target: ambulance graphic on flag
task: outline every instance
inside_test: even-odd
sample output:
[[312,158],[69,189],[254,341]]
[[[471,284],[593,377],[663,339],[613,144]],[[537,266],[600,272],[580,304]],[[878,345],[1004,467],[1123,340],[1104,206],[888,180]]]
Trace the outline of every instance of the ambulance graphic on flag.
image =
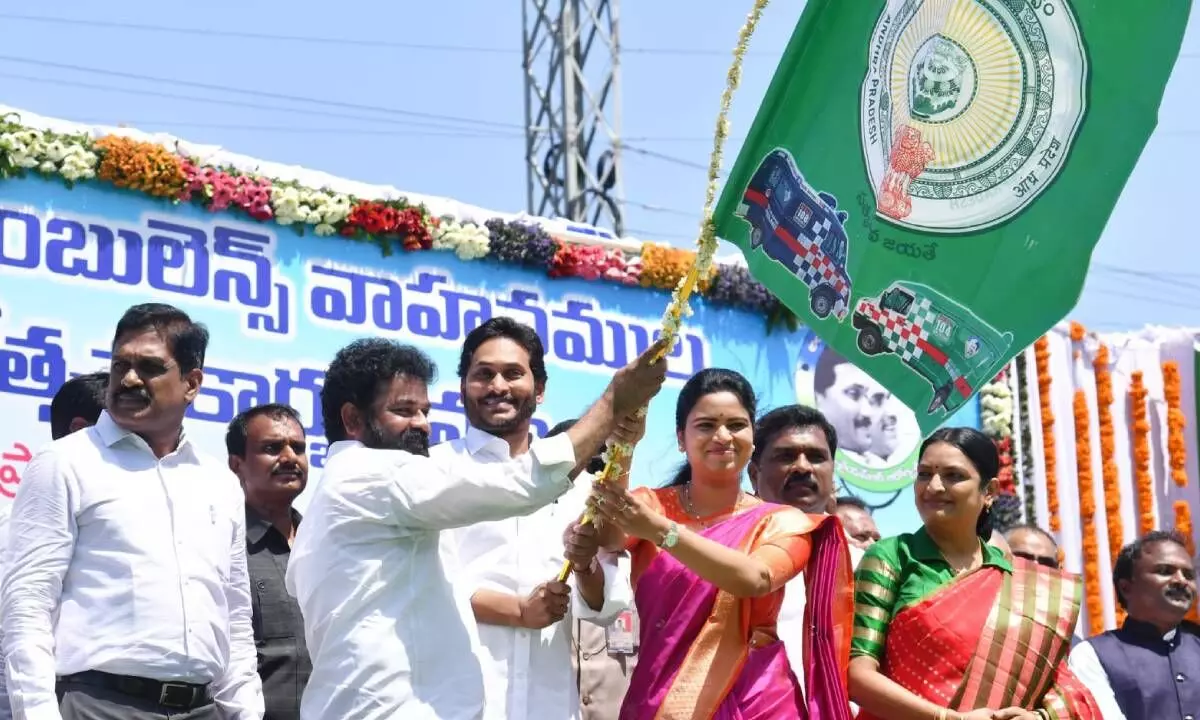
[[794,274],[808,289],[810,309],[817,318],[825,319],[832,313],[839,321],[844,320],[850,309],[851,281],[846,270],[848,243],[845,227],[847,213],[837,209],[837,199],[829,193],[817,191],[806,182],[787,149],[775,148],[762,162],[745,190],[736,214],[751,226],[750,243],[753,249],[762,252]]
[[930,287],[912,282],[896,281],[876,298],[862,298],[858,302],[851,322],[857,333],[858,350],[869,356],[890,353],[931,384],[934,394],[927,411],[930,415],[940,410],[952,412],[961,406],[1006,363],[1013,338],[1010,332],[1000,333],[961,305]]

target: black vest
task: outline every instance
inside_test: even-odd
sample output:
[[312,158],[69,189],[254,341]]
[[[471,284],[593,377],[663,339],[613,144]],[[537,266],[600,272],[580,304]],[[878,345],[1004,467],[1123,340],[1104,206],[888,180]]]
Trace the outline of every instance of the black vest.
[[1180,626],[1170,640],[1165,640],[1159,630],[1145,623],[1128,618],[1120,629],[1106,632],[1089,640],[1108,677],[1117,702],[1127,720],[1195,720],[1200,717],[1200,627],[1186,622]]

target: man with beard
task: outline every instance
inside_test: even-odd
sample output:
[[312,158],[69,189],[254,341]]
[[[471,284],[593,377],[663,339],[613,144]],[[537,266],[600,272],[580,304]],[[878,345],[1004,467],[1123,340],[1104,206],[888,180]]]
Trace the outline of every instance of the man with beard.
[[246,562],[243,498],[235,478],[220,461],[199,452],[182,428],[183,415],[200,390],[208,332],[181,310],[161,303],[131,307],[118,322],[113,341],[107,407],[94,426],[52,442],[30,462],[14,505],[2,601],[3,630],[9,694],[15,717],[52,720],[155,719],[262,718],[263,702],[257,673]]
[[[550,720],[565,720],[579,717],[580,702],[570,663],[570,627],[562,621],[570,608],[572,617],[605,624],[627,609],[633,598],[627,577],[618,573],[614,558],[597,559],[598,540],[594,527],[577,524],[591,491],[591,475],[584,475],[558,500],[529,515],[476,524],[456,530],[448,538],[461,570],[457,581],[470,593],[473,612],[478,622],[486,701],[485,720],[522,720],[533,715]],[[449,476],[472,476],[489,467],[503,467],[508,472],[528,478],[533,469],[529,451],[531,418],[544,396],[547,378],[542,341],[533,328],[507,317],[494,317],[476,328],[465,339],[457,371],[468,423],[464,436],[431,449],[431,456]],[[572,573],[567,584],[556,580],[565,553],[572,563]]]
[[301,697],[311,671],[311,665],[304,639],[304,627],[299,605],[287,594],[284,583],[292,542],[302,517],[291,505],[305,488],[309,469],[305,432],[299,415],[290,405],[266,404],[242,412],[229,424],[226,439],[229,467],[239,477],[245,497],[247,559],[252,598],[252,621],[258,656],[258,672],[262,681],[265,704],[265,720],[298,720]]
[[359,340],[339,351],[327,371],[321,395],[322,417],[330,447],[323,475],[294,541],[286,584],[303,611],[313,671],[302,700],[300,716],[306,720],[418,718],[448,720],[477,720],[484,708],[483,675],[477,655],[478,638],[469,596],[453,588],[439,555],[440,531],[530,513],[556,499],[570,488],[572,473],[589,459],[615,426],[614,419],[630,415],[657,393],[665,379],[666,362],[650,362],[665,343],[657,343],[635,361],[618,371],[599,400],[564,434],[529,444],[531,471],[522,474],[506,463],[479,465],[474,473],[447,473],[428,456],[428,388],[436,369],[422,351],[382,339]]
[[1087,687],[1101,709],[1105,720],[1191,720],[1200,715],[1200,627],[1184,619],[1195,603],[1197,589],[1194,562],[1187,549],[1186,539],[1177,533],[1155,531],[1122,548],[1114,567],[1113,576],[1117,599],[1128,615],[1122,626],[1080,643],[1071,651],[1069,667]]
[[817,407],[835,429],[841,442],[842,450],[857,454],[862,461],[870,461],[872,445],[880,428],[886,404],[891,396],[890,392],[861,369],[846,360],[827,346],[817,361],[813,378],[813,384]]
[[[793,506],[809,514],[824,515],[836,511],[836,496],[834,480],[834,460],[838,445],[838,432],[819,410],[802,405],[788,405],[768,412],[757,421],[754,434],[754,445],[748,470],[755,493],[765,501]],[[807,595],[803,573],[787,583],[777,627],[793,671],[804,688],[803,640],[803,621]],[[850,562],[856,567],[865,551],[849,543]]]

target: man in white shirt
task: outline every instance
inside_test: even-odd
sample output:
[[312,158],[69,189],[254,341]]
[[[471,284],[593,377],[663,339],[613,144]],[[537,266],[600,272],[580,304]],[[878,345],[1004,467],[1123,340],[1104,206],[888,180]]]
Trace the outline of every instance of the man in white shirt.
[[[780,407],[765,414],[756,422],[752,455],[748,470],[756,495],[769,502],[791,505],[809,514],[822,515],[832,513],[836,507],[834,472],[838,438],[836,430],[819,410],[799,404]],[[806,600],[804,578],[802,573],[787,584],[777,626],[779,637],[784,643],[789,663],[804,688],[803,639],[803,620]],[[865,552],[851,543],[849,549],[852,564],[856,567]]]
[[432,362],[417,349],[378,339],[357,341],[339,352],[327,371],[321,399],[326,436],[331,442],[324,472],[294,542],[287,575],[288,590],[301,604],[313,669],[300,709],[304,720],[475,720],[483,715],[483,676],[477,656],[478,639],[468,594],[454,590],[439,556],[440,530],[529,513],[555,500],[570,488],[570,477],[608,437],[616,418],[630,415],[657,393],[665,378],[666,362],[650,363],[661,342],[616,374],[605,393],[567,434],[530,444],[531,472],[518,472],[508,462],[482,466],[473,474],[447,474],[428,458],[428,386],[435,374]]
[[869,547],[880,539],[880,534],[870,510],[865,501],[855,495],[836,497],[836,513],[843,526],[844,531],[851,545],[865,552]]
[[[598,539],[592,526],[578,526],[591,490],[591,475],[581,475],[567,494],[531,514],[471,525],[447,534],[461,571],[454,581],[470,593],[473,614],[478,623],[486,701],[485,720],[523,720],[530,717],[563,720],[579,717],[580,700],[571,665],[571,630],[564,616],[608,624],[633,602],[628,577],[619,575],[614,557],[597,558]],[[457,373],[468,423],[465,436],[432,448],[430,455],[449,476],[471,475],[502,464],[525,476],[532,472],[530,421],[545,392],[547,379],[543,343],[533,328],[506,317],[494,317],[473,330],[464,341]],[[567,583],[557,581],[567,548],[573,546],[572,571]]]
[[1,609],[8,687],[14,716],[31,720],[161,719],[262,718],[263,702],[256,667],[245,553],[244,511],[238,482],[221,461],[202,454],[183,433],[182,418],[200,389],[208,332],[179,309],[159,303],[131,307],[118,323],[114,337],[107,406],[96,425],[49,444],[30,462],[14,504]]
[[[104,408],[105,396],[107,392],[109,372],[102,371],[76,376],[66,381],[59,389],[51,401],[50,410],[51,438],[57,440],[76,431],[93,426]],[[3,655],[0,651],[0,720],[8,720],[13,717],[6,686]],[[5,504],[0,512],[0,563],[2,563],[2,553],[7,541],[10,504]]]

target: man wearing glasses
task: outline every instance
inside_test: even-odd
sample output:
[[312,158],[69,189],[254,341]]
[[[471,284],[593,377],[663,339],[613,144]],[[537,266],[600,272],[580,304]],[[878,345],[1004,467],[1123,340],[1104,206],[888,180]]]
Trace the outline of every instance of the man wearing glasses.
[[1058,547],[1054,538],[1048,533],[1035,525],[1027,524],[1016,526],[1008,530],[1005,536],[1012,555],[1054,569],[1059,569]]

